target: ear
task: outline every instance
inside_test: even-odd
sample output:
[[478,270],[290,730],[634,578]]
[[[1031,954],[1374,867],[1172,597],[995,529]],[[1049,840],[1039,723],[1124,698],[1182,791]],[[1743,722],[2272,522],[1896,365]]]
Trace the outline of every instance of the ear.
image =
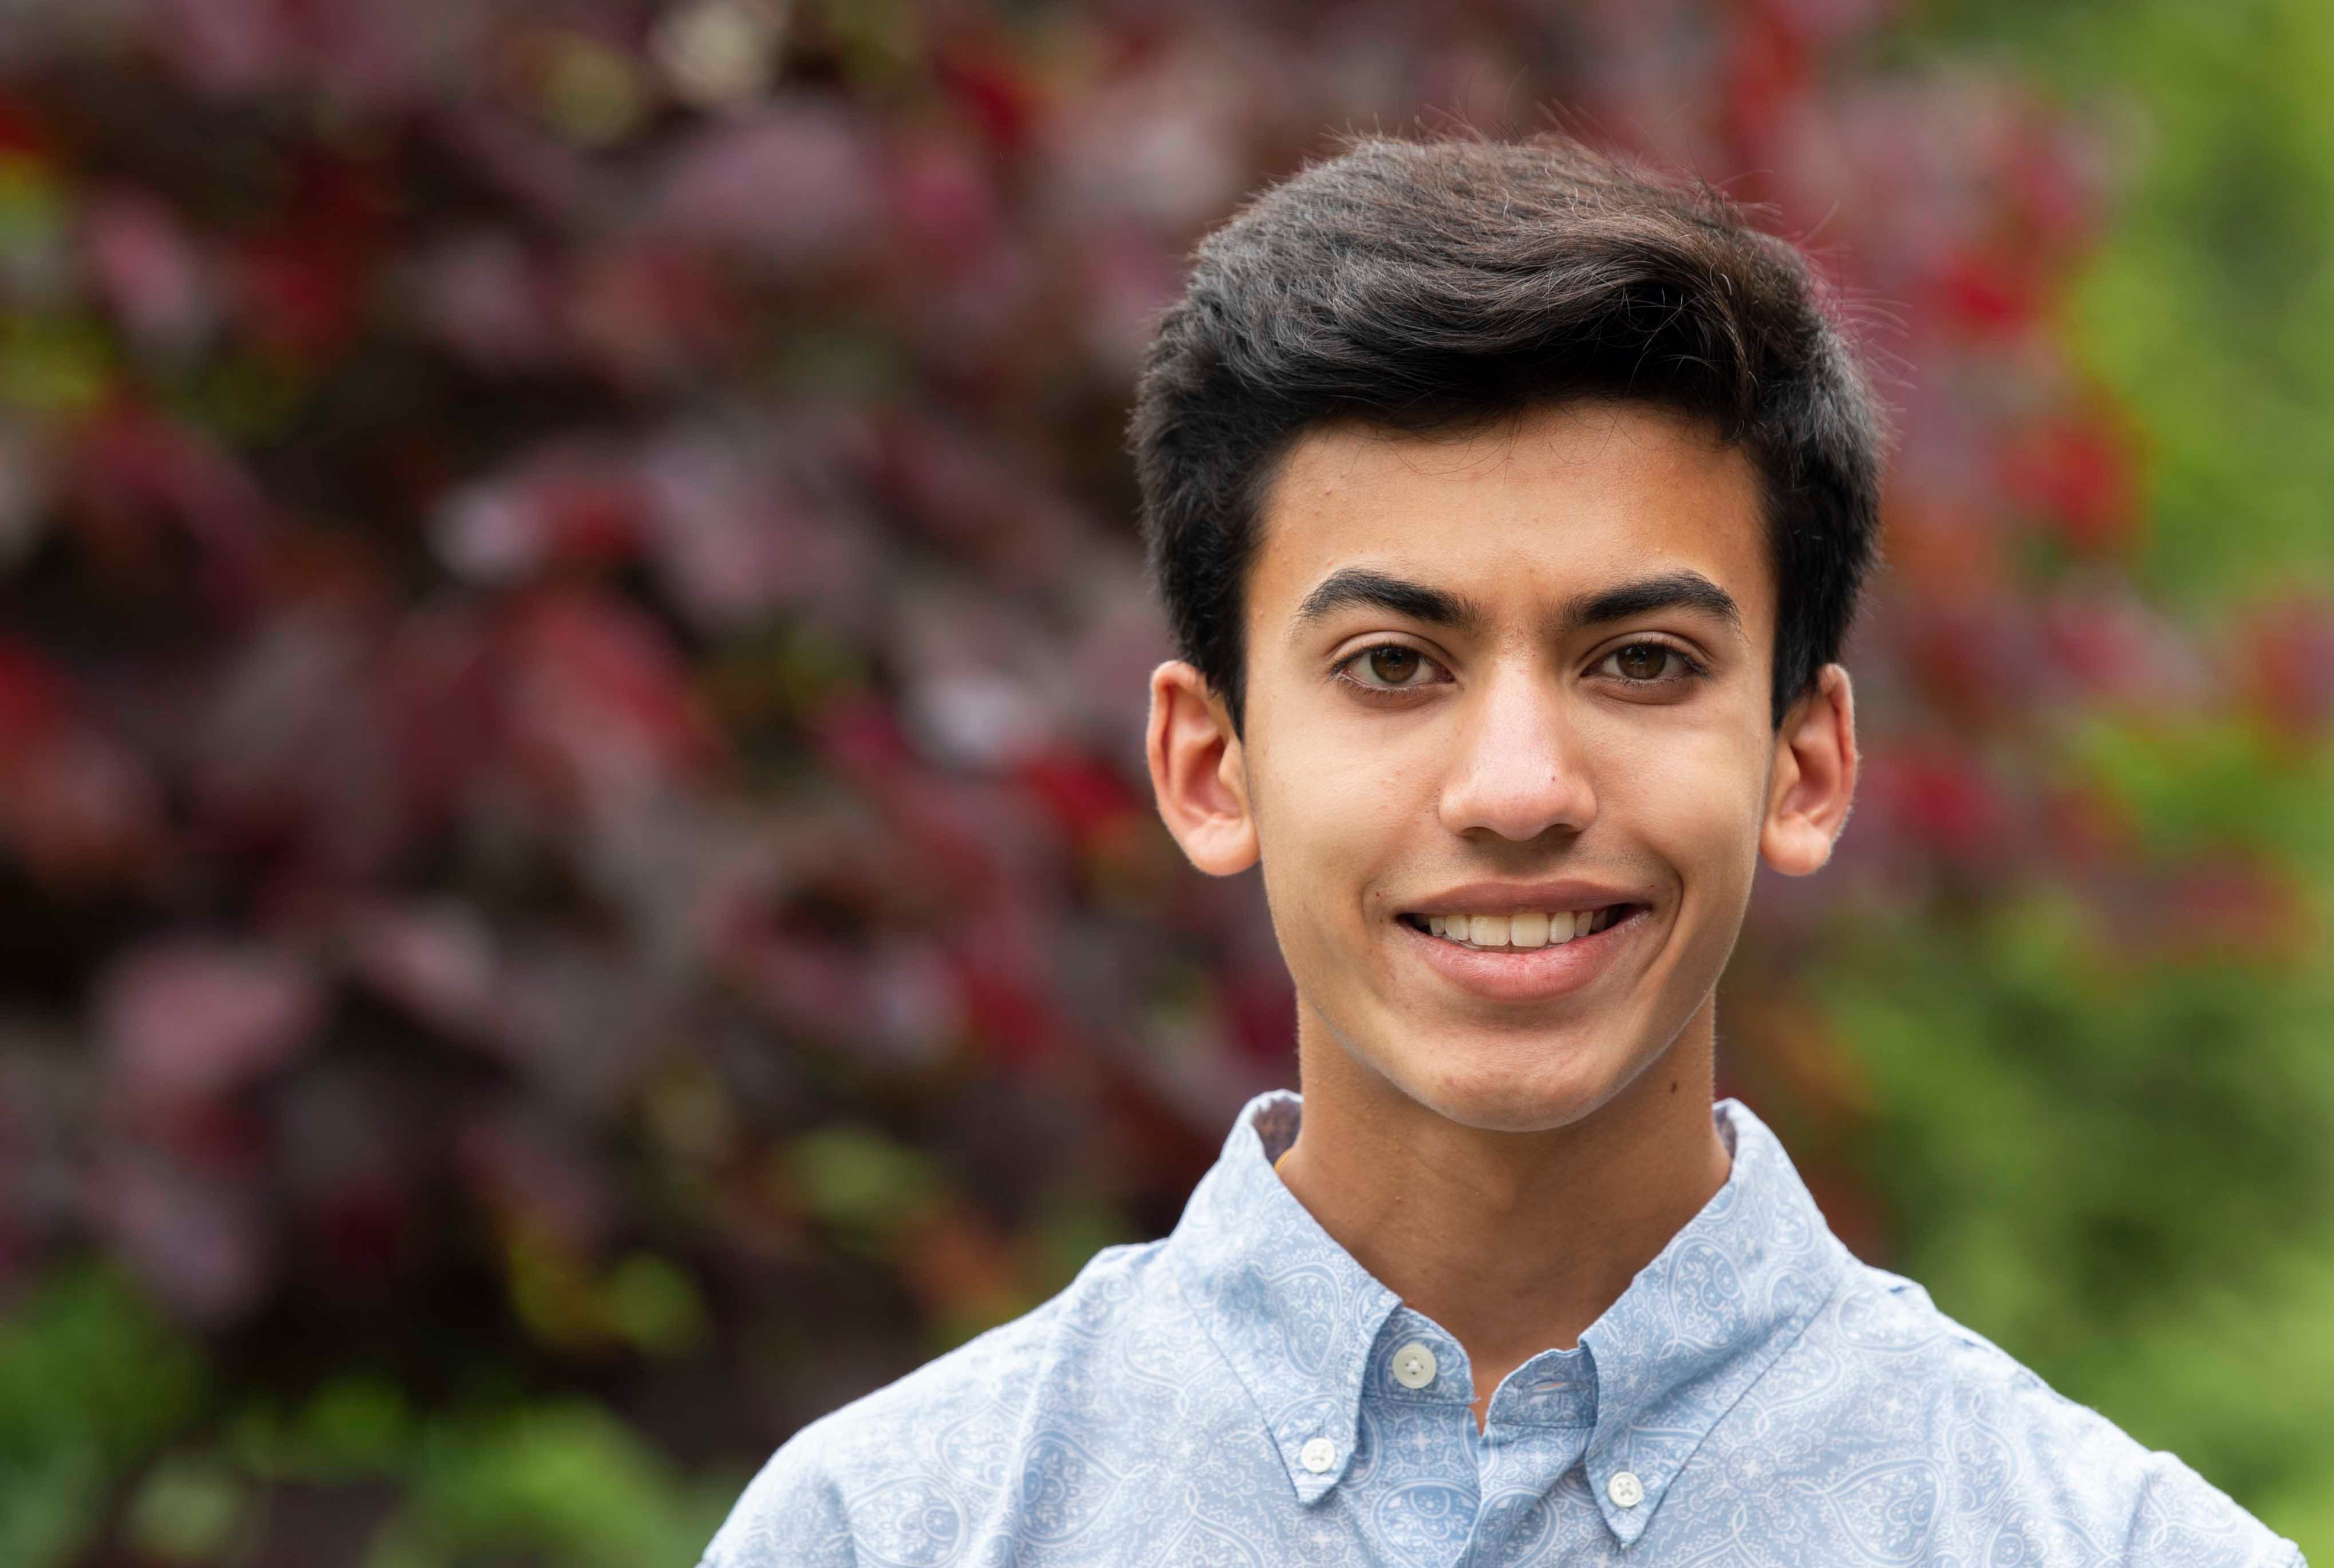
[[1778,735],[1760,839],[1761,852],[1768,864],[1787,876],[1807,876],[1824,866],[1850,811],[1858,767],[1850,679],[1844,666],[1830,663],[1818,673],[1817,687],[1792,705]]
[[1179,660],[1161,664],[1152,674],[1146,750],[1156,802],[1166,826],[1195,866],[1212,876],[1230,876],[1243,871],[1258,860],[1257,837],[1249,808],[1242,748],[1225,705],[1193,666]]

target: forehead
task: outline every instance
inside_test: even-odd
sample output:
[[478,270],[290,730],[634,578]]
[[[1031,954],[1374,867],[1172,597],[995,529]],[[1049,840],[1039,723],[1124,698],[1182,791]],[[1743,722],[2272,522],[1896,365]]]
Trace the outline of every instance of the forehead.
[[1712,579],[1741,605],[1748,638],[1763,646],[1774,623],[1759,477],[1749,457],[1702,421],[1647,405],[1595,402],[1541,408],[1465,431],[1413,434],[1349,422],[1308,430],[1287,452],[1259,509],[1259,541],[1248,595],[1250,621],[1266,629],[1288,624],[1308,591],[1333,570],[1361,566],[1465,593],[1499,615],[1538,615],[1551,595],[1566,599],[1595,586],[1687,568]]

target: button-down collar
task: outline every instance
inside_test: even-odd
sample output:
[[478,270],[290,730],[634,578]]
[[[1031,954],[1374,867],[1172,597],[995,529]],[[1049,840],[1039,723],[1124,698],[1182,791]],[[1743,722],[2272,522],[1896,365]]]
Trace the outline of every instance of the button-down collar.
[[[1260,1096],[1241,1111],[1220,1160],[1197,1186],[1168,1245],[1177,1276],[1206,1331],[1259,1406],[1301,1502],[1315,1503],[1341,1480],[1355,1446],[1363,1380],[1378,1331],[1401,1302],[1336,1243],[1280,1181],[1270,1163],[1294,1141],[1301,1106],[1297,1096],[1283,1092]],[[1331,1465],[1316,1470],[1304,1463],[1305,1447],[1324,1438],[1336,1447]]]
[[[1525,1363],[1494,1392],[1490,1425],[1589,1426],[1584,1458],[1590,1491],[1615,1538],[1631,1544],[1645,1530],[1670,1486],[1712,1428],[1803,1330],[1851,1266],[1772,1134],[1746,1108],[1730,1099],[1713,1111],[1733,1156],[1728,1180],[1569,1350],[1548,1350]],[[1463,1352],[1445,1331],[1409,1309],[1330,1237],[1272,1171],[1272,1161],[1294,1141],[1302,1108],[1297,1095],[1276,1091],[1253,1099],[1238,1118],[1220,1160],[1196,1189],[1167,1249],[1179,1281],[1203,1327],[1257,1405],[1301,1502],[1314,1504],[1338,1485],[1355,1451],[1365,1379],[1374,1397],[1471,1399]],[[1433,1385],[1413,1395],[1391,1377],[1392,1359],[1413,1341],[1429,1346],[1439,1365]]]

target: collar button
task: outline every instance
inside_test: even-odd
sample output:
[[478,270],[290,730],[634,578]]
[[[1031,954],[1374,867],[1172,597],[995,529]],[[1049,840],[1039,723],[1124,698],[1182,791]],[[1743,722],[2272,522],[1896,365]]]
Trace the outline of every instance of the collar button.
[[1615,1473],[1608,1480],[1606,1489],[1608,1496],[1615,1505],[1625,1509],[1635,1508],[1644,1499],[1644,1488],[1640,1479],[1631,1471],[1622,1470]]
[[1397,1350],[1391,1362],[1391,1375],[1400,1386],[1413,1390],[1424,1388],[1434,1380],[1438,1369],[1436,1358],[1431,1349],[1423,1342],[1413,1341]]
[[1329,1438],[1317,1437],[1305,1443],[1299,1453],[1299,1462],[1307,1471],[1316,1475],[1326,1473],[1336,1465],[1337,1455],[1336,1445]]

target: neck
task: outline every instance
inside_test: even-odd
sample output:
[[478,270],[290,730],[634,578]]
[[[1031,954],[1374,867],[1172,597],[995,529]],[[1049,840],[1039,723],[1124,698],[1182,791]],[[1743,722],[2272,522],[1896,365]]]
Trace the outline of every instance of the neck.
[[1423,1106],[1352,1057],[1309,1009],[1300,1009],[1299,1055],[1305,1105],[1299,1136],[1278,1166],[1283,1180],[1325,1230],[1374,1277],[1459,1339],[1471,1361],[1479,1425],[1500,1379],[1545,1349],[1568,1349],[1724,1183],[1731,1162],[1712,1118],[1714,1002],[1708,999],[1671,1046],[1605,1104],[1575,1123],[1546,1131],[1518,1133],[1466,1128]]

